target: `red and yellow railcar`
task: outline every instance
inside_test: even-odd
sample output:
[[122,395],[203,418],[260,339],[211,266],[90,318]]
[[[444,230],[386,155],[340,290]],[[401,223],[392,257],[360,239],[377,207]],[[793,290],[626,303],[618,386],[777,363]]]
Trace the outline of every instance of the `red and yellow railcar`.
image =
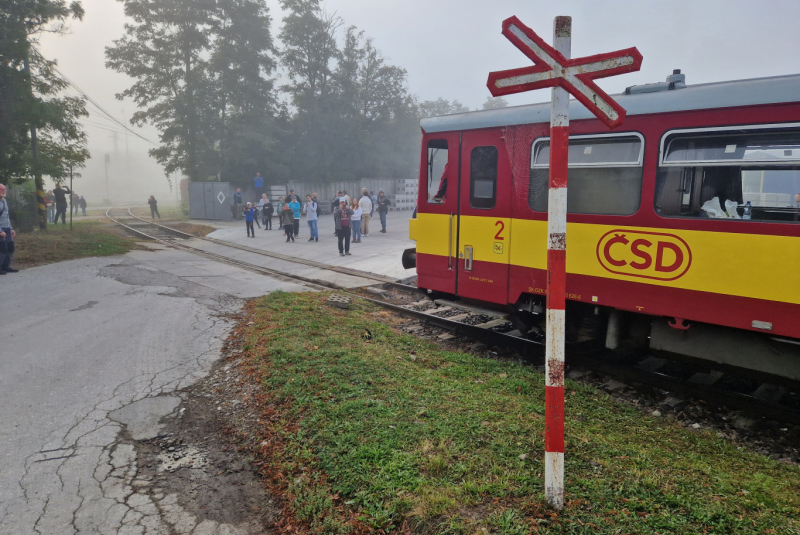
[[[800,120],[800,75],[687,86],[678,70],[665,83],[631,87],[615,99],[628,111],[625,123],[613,132],[574,101],[571,105],[567,242],[567,296],[575,325],[595,324],[602,318],[601,332],[610,348],[625,342],[800,379]],[[532,325],[545,300],[550,106],[546,103],[424,119],[417,217],[410,225],[411,238],[416,240],[416,263],[419,287],[460,299],[506,307]]]

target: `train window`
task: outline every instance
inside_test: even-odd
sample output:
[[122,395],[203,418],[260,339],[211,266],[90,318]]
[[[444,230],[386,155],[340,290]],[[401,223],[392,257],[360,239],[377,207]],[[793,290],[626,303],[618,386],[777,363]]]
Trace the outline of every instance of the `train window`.
[[[568,213],[616,215],[630,215],[636,212],[640,206],[643,172],[643,137],[638,134],[626,133],[597,136],[571,136],[569,146],[569,168],[568,172],[569,190],[567,205]],[[534,142],[532,149],[529,196],[529,204],[532,210],[546,212],[548,208],[548,193],[550,150],[550,138],[542,138]]]
[[670,217],[742,219],[745,214],[746,203],[750,203],[750,221],[800,222],[800,128],[797,124],[786,127],[765,126],[748,128],[742,127],[724,129],[679,131],[667,133],[662,140],[661,161],[657,175],[654,208],[659,215]]
[[495,206],[496,198],[497,171],[498,165],[498,151],[496,147],[492,146],[474,147],[471,153],[470,168],[470,204],[473,208],[486,209],[490,209]]
[[446,198],[447,181],[444,177],[444,173],[448,162],[448,145],[446,140],[438,139],[428,141],[427,152],[427,202],[439,204]]

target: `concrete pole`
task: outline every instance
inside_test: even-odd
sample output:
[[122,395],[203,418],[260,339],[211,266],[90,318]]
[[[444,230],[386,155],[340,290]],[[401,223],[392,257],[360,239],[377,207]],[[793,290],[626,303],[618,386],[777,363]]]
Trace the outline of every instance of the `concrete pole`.
[[[547,501],[554,509],[562,509],[564,502],[564,400],[566,255],[567,186],[569,134],[569,93],[561,87],[554,87],[552,91],[548,212],[547,291],[546,365],[545,376],[546,419],[545,438],[545,492]],[[554,48],[568,60],[571,56],[571,17],[559,16],[554,21]]]

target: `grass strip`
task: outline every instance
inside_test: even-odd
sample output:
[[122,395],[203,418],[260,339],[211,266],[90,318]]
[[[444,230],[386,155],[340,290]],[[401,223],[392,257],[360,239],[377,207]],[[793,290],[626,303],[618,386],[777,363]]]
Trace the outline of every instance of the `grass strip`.
[[73,229],[69,230],[69,225],[49,224],[46,232],[38,231],[16,234],[16,239],[13,267],[25,268],[80,258],[123,254],[136,247],[134,240],[119,230],[97,220],[73,221]]
[[[346,311],[324,305],[328,293],[292,294],[277,292],[249,304],[244,348],[252,372],[263,387],[263,441],[252,449],[261,451],[271,483],[285,493],[292,520],[309,533],[548,533],[585,534],[800,533],[800,469],[742,449],[708,431],[690,431],[672,421],[650,417],[585,384],[567,381],[566,464],[566,508],[558,514],[544,506],[543,479],[544,378],[532,367],[450,351],[394,328],[399,318],[358,300]],[[298,529],[287,520],[286,530]]]

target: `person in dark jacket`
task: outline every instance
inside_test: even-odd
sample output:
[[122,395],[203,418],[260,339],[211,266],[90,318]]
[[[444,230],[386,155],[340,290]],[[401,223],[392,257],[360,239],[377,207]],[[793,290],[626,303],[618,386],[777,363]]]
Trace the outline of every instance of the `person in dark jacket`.
[[80,196],[79,202],[79,206],[82,211],[82,215],[86,217],[86,214],[87,202],[83,196]]
[[160,220],[160,216],[157,205],[157,200],[151,195],[148,201],[149,207],[150,205],[151,214],[151,218],[154,220],[157,215]]
[[350,247],[351,223],[351,217],[354,212],[349,208],[345,199],[341,199],[339,207],[334,210],[335,231],[338,239],[338,247],[340,256],[350,255],[349,249]]
[[66,213],[68,206],[66,195],[72,193],[70,189],[65,186],[62,188],[61,184],[57,184],[53,192],[56,204],[56,213],[54,219],[54,223],[57,223],[59,215],[62,217],[62,224],[66,225]]
[[390,201],[381,188],[377,200],[377,208],[382,226],[381,233],[386,233],[386,219],[388,211],[388,207],[392,204]]
[[272,217],[274,213],[274,208],[272,204],[266,195],[267,194],[262,194],[262,207],[261,205],[262,213],[262,222],[265,230],[272,230]]
[[294,226],[294,214],[288,203],[283,203],[283,209],[280,214],[279,218],[281,225],[285,231],[287,238],[286,240],[287,244],[290,240],[293,242],[295,241],[293,232]]

